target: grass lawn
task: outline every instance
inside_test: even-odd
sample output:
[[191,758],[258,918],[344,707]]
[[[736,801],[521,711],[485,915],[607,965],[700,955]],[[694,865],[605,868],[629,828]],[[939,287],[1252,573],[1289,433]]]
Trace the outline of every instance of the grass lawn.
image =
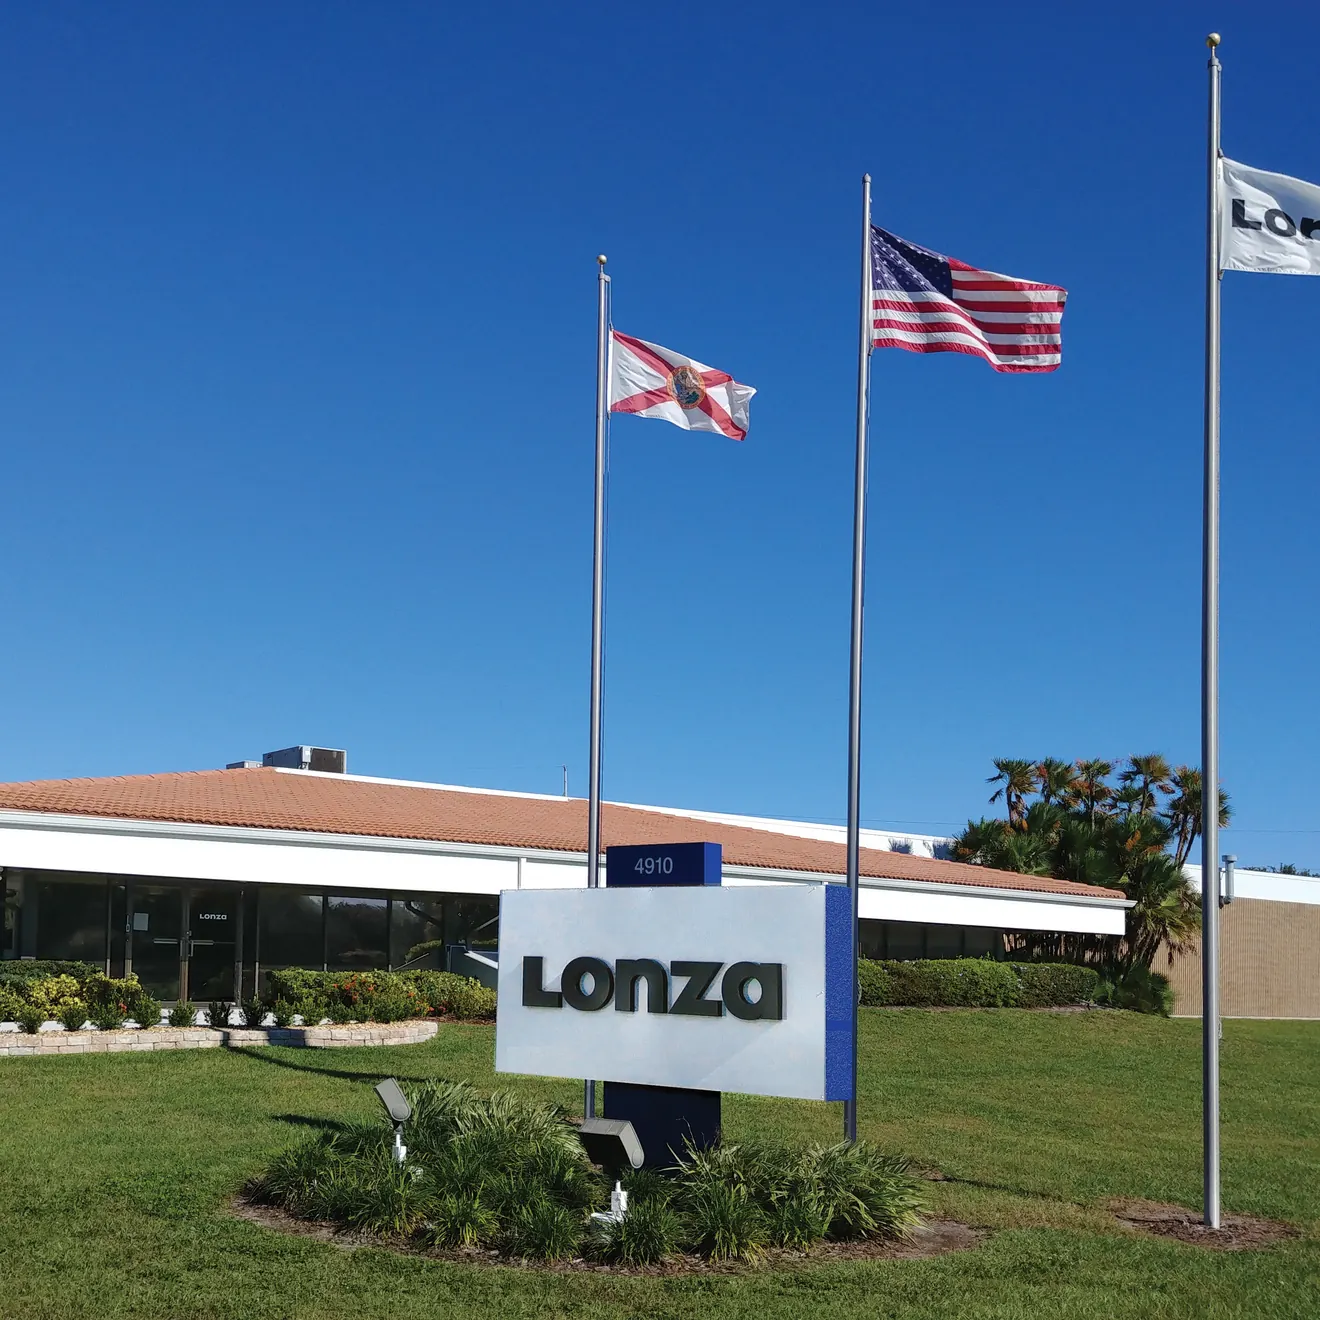
[[[993,1230],[979,1249],[924,1261],[836,1265],[659,1280],[454,1266],[372,1249],[347,1250],[273,1232],[229,1216],[227,1199],[271,1154],[317,1124],[375,1111],[370,1084],[382,1076],[468,1078],[484,1088],[507,1084],[573,1105],[580,1093],[572,1083],[494,1077],[492,1028],[447,1026],[433,1043],[389,1050],[241,1050],[0,1060],[0,1316],[37,1320],[200,1317],[397,1320],[419,1317],[755,1317],[844,1317],[1147,1320],[1320,1317],[1320,1024],[1228,1021],[1223,1046],[1224,1208],[1291,1220],[1304,1237],[1264,1251],[1217,1252],[1122,1231],[1102,1209],[1106,1197],[1127,1196],[1200,1204],[1199,1023],[1103,1013],[862,1010],[862,1124],[865,1136],[943,1171],[950,1181],[930,1183],[933,1210]],[[839,1106],[729,1097],[724,1112],[731,1132],[833,1138],[841,1126]]]

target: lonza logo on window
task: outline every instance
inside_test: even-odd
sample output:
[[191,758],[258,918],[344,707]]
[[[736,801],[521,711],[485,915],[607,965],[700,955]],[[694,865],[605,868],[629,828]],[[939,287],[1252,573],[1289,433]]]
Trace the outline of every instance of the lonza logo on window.
[[[603,959],[589,956],[575,957],[563,967],[560,990],[545,989],[543,956],[525,956],[522,960],[522,1006],[536,1008],[559,1009],[565,1004],[579,1011],[590,1012],[604,1009],[612,999],[617,1012],[638,1012],[639,988],[645,985],[646,1012],[701,1017],[720,1017],[726,1012],[747,1021],[783,1019],[783,964],[741,961],[727,965],[713,961],[675,960],[668,966],[652,958],[617,959],[613,968]],[[687,982],[671,1000],[672,978],[684,978]],[[718,977],[720,981],[718,997],[709,995]]]

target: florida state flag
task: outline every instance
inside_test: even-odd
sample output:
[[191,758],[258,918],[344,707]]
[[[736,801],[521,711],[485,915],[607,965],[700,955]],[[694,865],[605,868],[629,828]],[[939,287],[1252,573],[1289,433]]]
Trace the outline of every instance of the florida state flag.
[[611,330],[610,367],[610,410],[664,419],[686,429],[719,432],[741,442],[747,434],[749,402],[756,389],[734,381],[732,376],[660,346]]

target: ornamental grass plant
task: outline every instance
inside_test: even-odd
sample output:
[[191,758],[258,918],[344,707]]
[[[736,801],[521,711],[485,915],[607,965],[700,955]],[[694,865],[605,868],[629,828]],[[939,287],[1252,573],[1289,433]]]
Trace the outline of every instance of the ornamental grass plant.
[[628,1174],[629,1212],[620,1224],[593,1220],[591,1212],[608,1203],[610,1180],[588,1162],[561,1109],[504,1092],[483,1095],[467,1083],[431,1081],[410,1091],[413,1115],[402,1131],[408,1158],[402,1166],[392,1159],[392,1126],[382,1120],[347,1125],[321,1133],[282,1153],[248,1188],[250,1198],[313,1221],[330,1221],[377,1239],[445,1249],[484,1248],[508,1257],[547,1262],[584,1256],[628,1268],[651,1264],[682,1251],[715,1260],[755,1261],[772,1247],[803,1251],[825,1239],[902,1238],[919,1220],[918,1184],[904,1163],[866,1145],[793,1147],[785,1144],[747,1143],[688,1151],[672,1170]]

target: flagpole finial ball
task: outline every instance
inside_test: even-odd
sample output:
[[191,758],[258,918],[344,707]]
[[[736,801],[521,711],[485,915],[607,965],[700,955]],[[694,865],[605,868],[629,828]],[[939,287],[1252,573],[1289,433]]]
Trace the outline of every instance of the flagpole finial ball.
[[600,266],[605,266],[607,262],[607,258],[605,254],[601,254],[597,256],[597,261]]
[[1207,46],[1213,49],[1219,46],[1221,42],[1220,34],[1213,32],[1207,35],[1206,42]]

